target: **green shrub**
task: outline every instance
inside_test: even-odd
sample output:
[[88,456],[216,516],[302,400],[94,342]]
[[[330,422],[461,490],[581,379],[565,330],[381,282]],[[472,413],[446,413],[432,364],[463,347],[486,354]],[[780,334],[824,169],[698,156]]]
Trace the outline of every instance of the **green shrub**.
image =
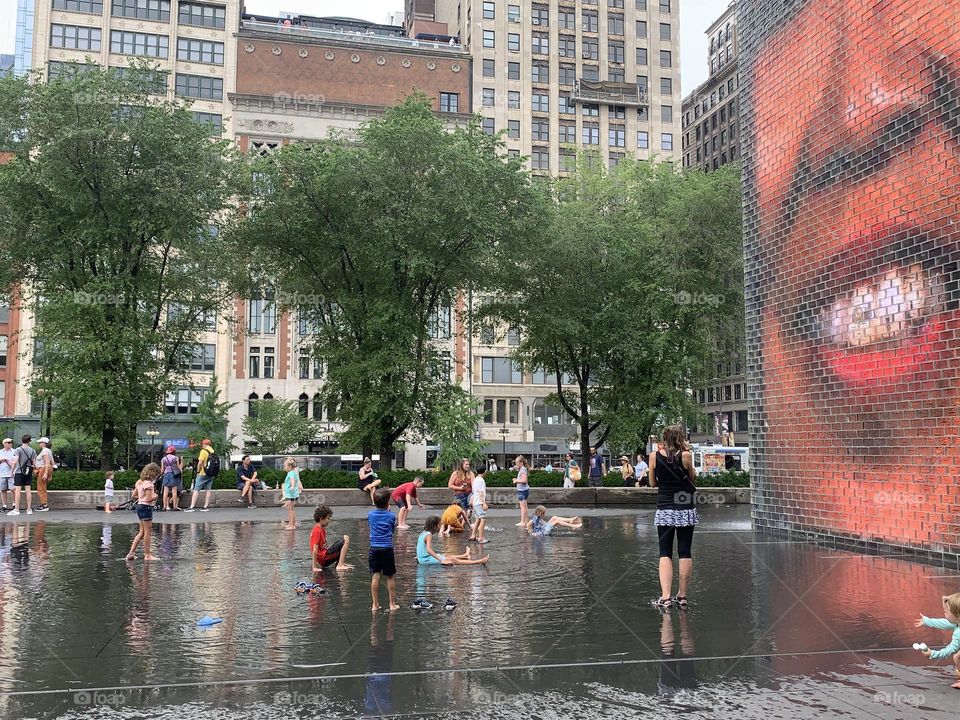
[[[356,488],[358,475],[352,472],[323,469],[318,470],[304,469],[299,473],[304,487],[313,489]],[[50,490],[102,490],[104,483],[104,471],[95,471],[56,470],[50,485]],[[377,472],[384,486],[392,488],[420,476],[424,478],[426,487],[446,487],[450,473],[443,472],[403,470],[385,471]],[[701,487],[750,487],[749,472],[724,471],[716,474],[701,474],[696,484]],[[563,472],[548,472],[538,470],[529,472],[528,482],[533,487],[563,487]],[[487,486],[493,488],[512,487],[515,474],[511,470],[485,474]],[[224,468],[214,482],[214,489],[236,489],[236,474],[234,469]],[[114,489],[132,488],[137,481],[138,473],[134,471],[115,472]],[[260,479],[271,487],[281,484],[286,473],[279,469],[259,469],[258,474]],[[620,475],[608,474],[604,479],[604,487],[622,487]],[[193,480],[193,473],[188,470],[184,478],[185,486],[189,487]],[[585,478],[576,486],[588,487]]]

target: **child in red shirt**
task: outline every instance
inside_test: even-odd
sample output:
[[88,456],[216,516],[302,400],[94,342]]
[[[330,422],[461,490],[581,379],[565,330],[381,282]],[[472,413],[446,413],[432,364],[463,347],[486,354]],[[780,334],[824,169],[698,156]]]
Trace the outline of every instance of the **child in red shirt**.
[[346,535],[327,548],[326,541],[326,528],[332,518],[332,509],[322,504],[314,512],[315,525],[310,536],[311,555],[313,562],[313,571],[318,572],[336,562],[336,571],[352,570],[353,566],[345,563],[347,552],[349,548],[350,538]]

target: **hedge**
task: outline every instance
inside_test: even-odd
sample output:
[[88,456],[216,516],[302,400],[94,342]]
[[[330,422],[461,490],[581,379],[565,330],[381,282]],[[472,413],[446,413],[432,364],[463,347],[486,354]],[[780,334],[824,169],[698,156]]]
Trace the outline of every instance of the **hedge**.
[[[55,490],[102,490],[104,485],[104,472],[98,471],[57,470],[54,474],[48,489]],[[319,470],[303,469],[300,474],[304,488],[356,488],[358,477],[356,473],[323,469]],[[386,487],[394,487],[422,475],[426,487],[446,487],[449,474],[444,472],[402,470],[386,471],[377,472]],[[701,474],[696,484],[700,487],[750,487],[749,472],[725,471],[713,474]],[[530,471],[529,484],[534,487],[562,487],[562,472]],[[485,475],[487,487],[512,487],[515,473],[506,470]],[[214,489],[236,489],[236,475],[233,469],[224,468],[214,482]],[[129,470],[115,473],[114,482],[115,489],[132,488],[137,479],[138,473]],[[259,478],[272,487],[282,482],[285,473],[278,469],[260,469]],[[618,472],[605,476],[604,487],[622,487],[622,480]],[[192,482],[193,475],[188,471],[185,483]],[[577,486],[587,486],[582,480]]]

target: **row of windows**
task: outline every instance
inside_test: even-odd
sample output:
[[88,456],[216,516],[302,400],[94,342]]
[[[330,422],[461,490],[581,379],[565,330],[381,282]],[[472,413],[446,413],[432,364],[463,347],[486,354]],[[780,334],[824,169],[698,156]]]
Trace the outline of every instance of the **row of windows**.
[[[521,366],[511,358],[489,357],[481,357],[481,382],[500,384],[523,384],[523,371]],[[540,369],[532,370],[530,382],[537,385],[557,386],[557,374]],[[574,384],[573,378],[565,374],[562,378],[563,384]]]
[[[574,68],[567,65],[561,65],[559,69],[560,77],[560,84],[573,85],[576,79]],[[491,58],[484,58],[482,62],[482,76],[488,78],[498,78],[496,61]],[[581,78],[587,80],[599,80],[599,66],[583,65],[581,69]],[[521,80],[521,67],[519,62],[507,62],[507,80]],[[672,77],[660,77],[660,94],[673,95]],[[539,77],[549,77],[539,73],[549,73],[549,66],[544,63],[534,63],[531,67],[534,78]],[[637,74],[636,83],[641,92],[645,94],[649,89],[649,79],[647,75]],[[623,82],[625,77],[622,69],[608,68],[608,80]]]
[[[600,145],[600,123],[584,122],[581,127],[581,145]],[[611,125],[608,129],[608,146],[626,148],[626,139],[627,133],[625,125]],[[549,125],[548,121],[534,120],[531,124],[531,137],[534,142],[549,142]],[[549,149],[534,147],[532,151],[531,158],[533,169],[549,170]],[[576,124],[563,123],[559,125],[559,143],[576,144]],[[660,137],[660,150],[672,151],[674,147],[673,132],[661,132]],[[507,136],[512,139],[520,139],[520,122],[516,120],[507,120]],[[649,149],[649,131],[638,130],[636,149]],[[484,131],[492,135],[496,133],[494,118],[484,118],[482,124]]]
[[[111,16],[163,22],[169,22],[171,14],[171,0],[112,0],[111,9]],[[224,29],[226,21],[226,10],[225,6],[186,2],[180,2],[178,8],[178,23],[184,25]],[[95,14],[102,14],[105,0],[52,0],[52,9]]]
[[[144,56],[162,59],[167,59],[169,54],[169,38],[163,35],[126,31],[112,30],[110,37],[110,53]],[[69,49],[99,51],[101,47],[101,29],[57,24],[51,24],[51,47]],[[219,65],[224,65],[224,43],[195,39],[177,38],[177,59]]]
[[[721,84],[717,89],[712,92],[708,98],[704,98],[702,102],[698,102],[694,107],[694,120],[705,114],[719,102],[723,101],[725,97],[730,95],[735,91],[738,86],[738,78],[732,77],[727,80],[725,85]],[[688,112],[684,119],[685,124],[689,124],[690,120]]]
[[[531,9],[531,24],[545,26],[549,25],[549,8],[548,4],[533,3]],[[482,4],[482,18],[490,20],[496,19],[496,2],[492,0],[485,0]],[[521,16],[521,5],[507,4],[507,18],[509,22],[520,22]],[[656,0],[661,14],[670,14],[672,9],[670,0]],[[607,8],[622,9],[626,6],[624,0],[606,0]],[[635,0],[636,11],[647,12],[647,0]],[[582,5],[599,5],[598,0],[582,0]],[[560,9],[561,22],[564,15],[573,13]]]
[[[580,45],[580,57],[589,60],[599,60],[600,40],[593,38],[582,38]],[[625,60],[625,42],[620,40],[608,40],[608,62],[623,64]],[[536,55],[550,55],[549,37],[544,34],[534,34],[531,38],[531,52]],[[575,39],[561,37],[558,41],[557,54],[561,57],[577,58],[577,43]],[[520,53],[521,47],[519,34],[508,34],[507,41],[507,47],[510,52]],[[672,67],[672,55],[670,50],[659,50],[660,66],[667,68]],[[642,65],[648,65],[648,48],[637,48],[636,63]],[[492,36],[494,31],[484,31],[484,48],[491,49],[495,48],[495,42]]]
[[746,384],[738,383],[738,384],[713,387],[698,390],[698,400],[702,404],[737,401],[746,399]]

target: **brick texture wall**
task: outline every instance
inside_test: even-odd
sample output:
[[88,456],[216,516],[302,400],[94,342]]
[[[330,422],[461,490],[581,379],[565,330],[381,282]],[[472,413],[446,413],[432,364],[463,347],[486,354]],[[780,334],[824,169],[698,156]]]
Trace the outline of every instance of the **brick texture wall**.
[[809,532],[822,539],[908,548],[956,562],[960,542],[960,243],[960,4],[927,0],[739,0],[741,55],[749,401],[754,475],[754,520],[759,527]]
[[278,39],[264,39],[258,35],[240,36],[238,43],[237,93],[250,95],[299,97],[303,102],[312,101],[380,106],[394,105],[417,88],[432,98],[437,110],[440,92],[459,93],[460,112],[470,112],[470,59],[459,54],[388,50],[381,48],[330,42],[283,42],[283,35]]

